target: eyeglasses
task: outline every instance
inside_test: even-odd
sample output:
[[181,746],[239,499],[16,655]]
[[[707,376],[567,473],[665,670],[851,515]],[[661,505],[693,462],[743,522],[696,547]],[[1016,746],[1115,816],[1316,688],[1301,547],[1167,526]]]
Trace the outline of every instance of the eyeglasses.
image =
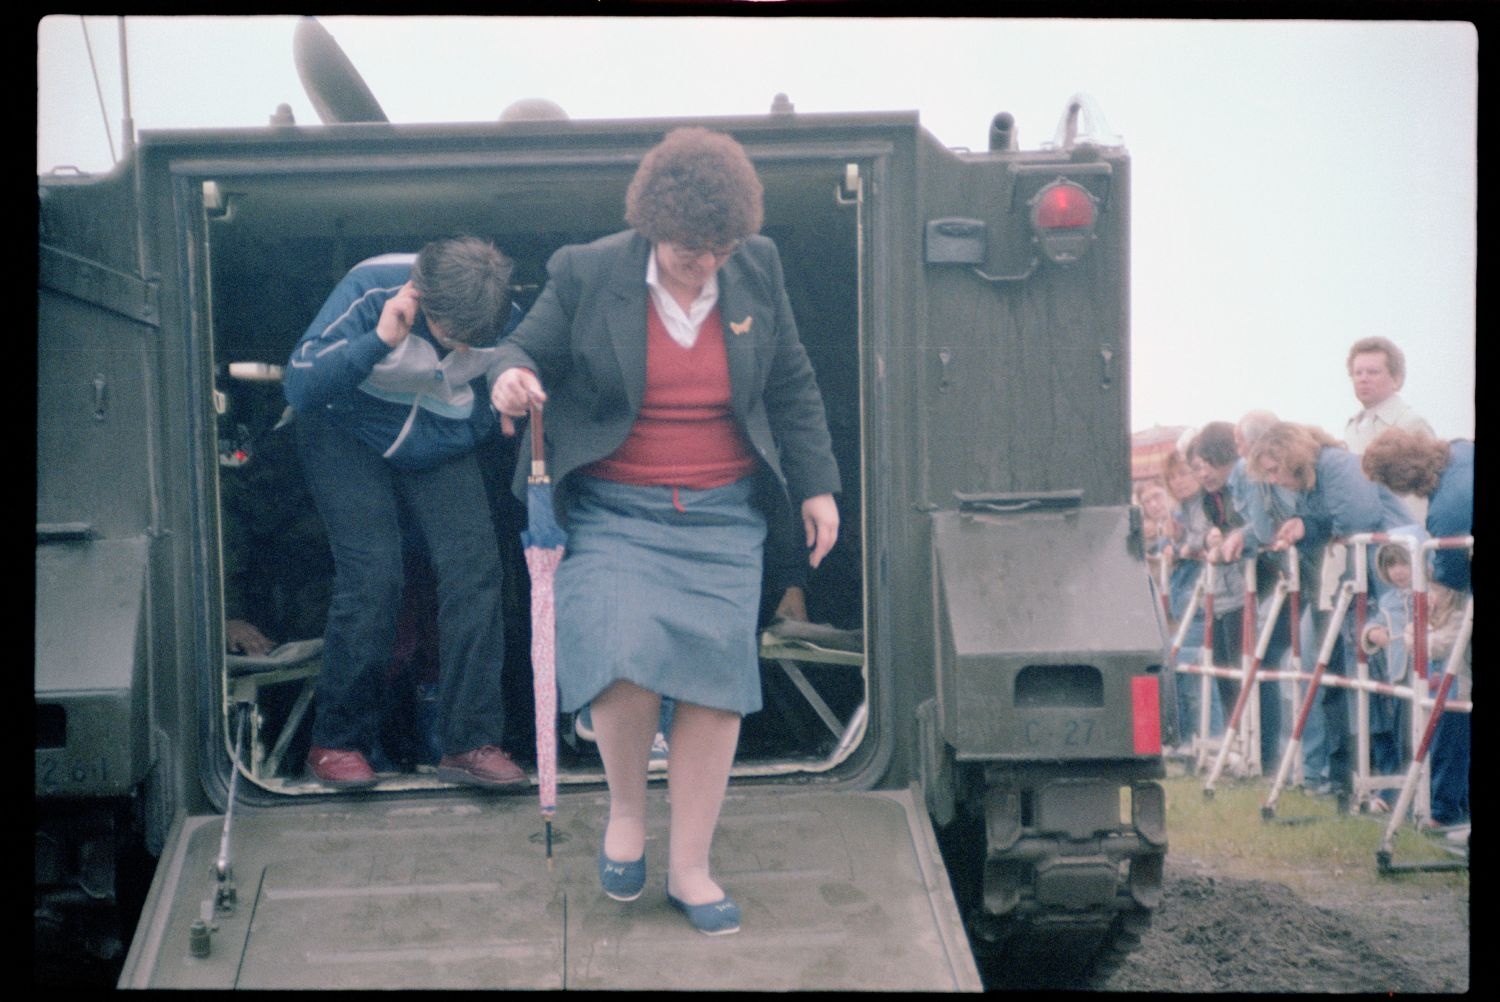
[[672,253],[677,260],[685,264],[694,262],[705,255],[711,255],[714,259],[716,264],[723,264],[738,248],[743,241],[737,240],[726,246],[718,248],[703,248],[683,246],[673,243],[669,244]]

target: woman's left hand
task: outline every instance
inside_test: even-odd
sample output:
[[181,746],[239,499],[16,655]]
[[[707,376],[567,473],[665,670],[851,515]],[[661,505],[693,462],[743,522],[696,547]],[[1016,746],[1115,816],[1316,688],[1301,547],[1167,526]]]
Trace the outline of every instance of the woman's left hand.
[[801,511],[806,534],[806,545],[810,551],[810,565],[816,568],[836,543],[840,519],[837,506],[831,493],[826,493],[807,498],[802,502]]

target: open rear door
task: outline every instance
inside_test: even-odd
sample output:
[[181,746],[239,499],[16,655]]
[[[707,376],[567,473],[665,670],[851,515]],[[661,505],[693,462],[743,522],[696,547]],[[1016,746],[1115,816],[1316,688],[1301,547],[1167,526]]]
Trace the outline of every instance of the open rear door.
[[218,915],[208,956],[193,956],[193,923],[211,912],[223,819],[207,815],[184,820],[165,853],[120,982],[122,988],[430,988],[740,990],[979,990],[981,985],[927,817],[910,791],[821,794],[730,790],[713,850],[716,876],[735,896],[745,916],[740,934],[712,939],[697,933],[665,902],[665,790],[652,788],[647,892],[634,903],[615,903],[599,890],[596,863],[606,805],[603,793],[579,793],[560,798],[553,872],[545,864],[539,814],[531,797],[456,797],[332,802],[236,813],[230,842],[237,901],[233,913]]

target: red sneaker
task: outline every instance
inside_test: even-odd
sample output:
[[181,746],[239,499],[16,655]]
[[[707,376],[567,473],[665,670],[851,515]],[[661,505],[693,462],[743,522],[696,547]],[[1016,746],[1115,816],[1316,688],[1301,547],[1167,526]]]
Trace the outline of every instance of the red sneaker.
[[343,789],[363,788],[373,786],[378,780],[364,755],[357,751],[312,747],[307,757],[306,765],[313,777],[323,784]]
[[445,755],[438,764],[437,776],[441,781],[456,783],[465,783],[489,787],[508,787],[528,784],[527,775],[504,751],[494,745],[485,745],[472,751],[458,755]]

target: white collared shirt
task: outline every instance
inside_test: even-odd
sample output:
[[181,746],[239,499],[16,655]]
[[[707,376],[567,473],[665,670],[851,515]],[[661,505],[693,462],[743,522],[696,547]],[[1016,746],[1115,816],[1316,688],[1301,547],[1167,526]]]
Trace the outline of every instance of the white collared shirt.
[[[1430,425],[1402,400],[1399,394],[1393,394],[1384,401],[1351,417],[1345,429],[1345,441],[1349,452],[1362,456],[1369,445],[1385,430],[1395,427],[1436,437]],[[1408,508],[1417,524],[1424,523],[1428,505],[1428,498],[1416,494],[1396,495]]]
[[719,292],[716,275],[710,276],[688,311],[684,312],[680,305],[660,281],[656,255],[656,248],[654,244],[648,256],[646,280],[650,293],[669,336],[683,348],[692,348],[696,341],[699,328],[717,303]]
[[1346,426],[1344,438],[1348,449],[1356,455],[1362,455],[1368,445],[1385,430],[1395,427],[1436,437],[1430,425],[1405,403],[1398,394],[1393,394],[1379,404],[1361,411],[1350,418]]

